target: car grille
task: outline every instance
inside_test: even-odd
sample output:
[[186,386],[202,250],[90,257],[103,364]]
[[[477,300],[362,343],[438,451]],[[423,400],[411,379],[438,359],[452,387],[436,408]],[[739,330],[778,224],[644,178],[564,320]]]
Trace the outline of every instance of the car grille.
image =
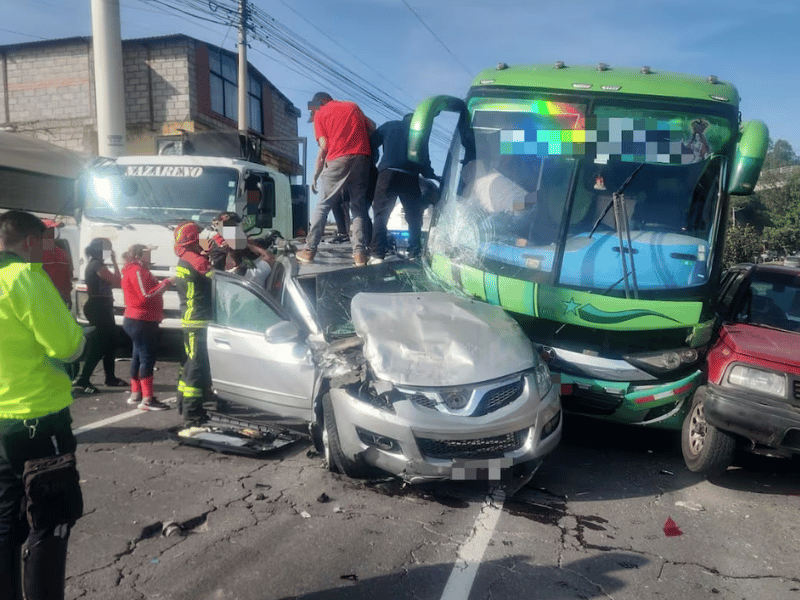
[[792,404],[796,406],[800,406],[800,379],[793,379],[793,393]]
[[428,458],[443,459],[477,459],[502,457],[505,453],[519,449],[525,443],[528,429],[517,432],[486,438],[467,440],[435,440],[424,438],[417,438],[416,440],[421,453]]
[[[477,407],[469,416],[474,417],[483,416],[506,406],[521,396],[524,389],[525,379],[521,377],[513,382],[491,390],[484,394]],[[416,394],[411,397],[412,402],[421,407],[433,410],[437,410],[437,400],[420,394]]]
[[482,416],[497,410],[509,404],[520,396],[524,388],[524,379],[521,378],[514,382],[494,389],[485,394],[478,407],[472,416]]

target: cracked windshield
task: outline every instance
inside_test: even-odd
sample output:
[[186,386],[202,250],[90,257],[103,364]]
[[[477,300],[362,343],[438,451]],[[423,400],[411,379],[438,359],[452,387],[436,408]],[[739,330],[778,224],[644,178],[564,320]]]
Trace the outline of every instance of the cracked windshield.
[[797,117],[799,1],[776,0],[567,2],[427,0],[0,0],[0,600],[800,600],[800,121]]

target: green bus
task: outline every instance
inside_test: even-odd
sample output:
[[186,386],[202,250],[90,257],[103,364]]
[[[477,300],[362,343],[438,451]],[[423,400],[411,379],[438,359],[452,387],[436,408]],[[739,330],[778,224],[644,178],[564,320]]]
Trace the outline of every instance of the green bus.
[[442,174],[441,195],[436,205],[426,246],[425,262],[437,278],[471,296],[502,307],[513,313],[560,381],[564,409],[617,422],[679,429],[689,399],[702,379],[702,360],[714,329],[714,301],[720,278],[729,196],[753,193],[768,146],[768,130],[761,121],[741,122],[737,88],[713,76],[700,77],[640,68],[569,66],[560,63],[511,67],[503,63],[476,75],[466,99],[437,95],[420,104],[413,115],[409,140],[409,159],[419,162],[425,160],[434,119],[445,110],[459,115]]

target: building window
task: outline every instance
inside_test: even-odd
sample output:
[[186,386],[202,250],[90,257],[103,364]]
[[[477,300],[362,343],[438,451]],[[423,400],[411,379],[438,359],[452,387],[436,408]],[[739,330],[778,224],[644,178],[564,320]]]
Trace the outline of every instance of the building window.
[[[232,56],[218,52],[210,51],[209,56],[210,80],[211,110],[234,121],[238,121],[238,67],[237,60]],[[250,74],[248,81],[248,91],[249,129],[263,134],[262,111],[262,87],[260,82]]]

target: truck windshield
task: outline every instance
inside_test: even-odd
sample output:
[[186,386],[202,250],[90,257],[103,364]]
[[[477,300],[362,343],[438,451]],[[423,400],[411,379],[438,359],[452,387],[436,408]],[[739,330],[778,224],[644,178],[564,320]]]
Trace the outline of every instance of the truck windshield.
[[222,211],[234,210],[239,176],[238,170],[226,167],[155,165],[113,165],[92,171],[88,182],[85,213],[89,218],[129,221],[142,220],[146,221],[173,222],[192,220],[207,224]]
[[463,141],[456,132],[445,169],[442,193],[429,243],[429,251],[495,274],[613,295],[652,290],[688,288],[705,284],[718,227],[721,194],[735,121],[681,105],[681,109],[640,101],[606,105],[587,99],[555,102],[545,98],[514,101],[474,97],[470,103],[473,139]]

